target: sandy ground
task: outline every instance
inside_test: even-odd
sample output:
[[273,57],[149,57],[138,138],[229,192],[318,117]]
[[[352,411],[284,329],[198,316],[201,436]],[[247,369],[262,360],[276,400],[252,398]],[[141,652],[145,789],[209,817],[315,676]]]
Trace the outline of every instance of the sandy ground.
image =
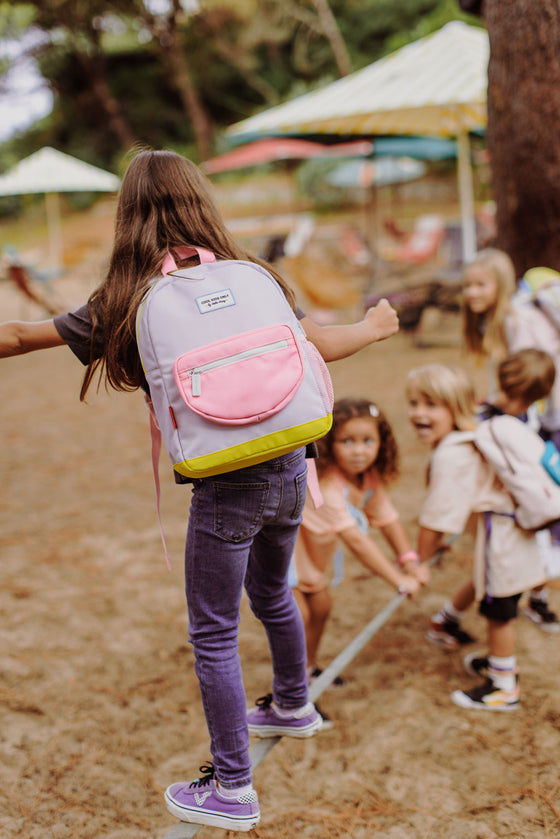
[[[11,839],[162,839],[175,823],[164,807],[162,792],[171,781],[197,777],[198,766],[208,759],[208,743],[188,639],[182,579],[182,548],[189,501],[188,489],[176,487],[163,469],[163,516],[175,569],[169,574],[163,558],[155,510],[146,413],[140,395],[92,394],[87,406],[77,400],[82,368],[66,348],[4,361],[0,366],[2,465],[0,492],[0,836]],[[442,652],[423,640],[428,618],[469,573],[469,542],[464,539],[433,573],[430,586],[413,602],[404,603],[344,671],[346,687],[325,692],[320,703],[336,724],[309,742],[281,741],[255,772],[263,819],[254,834],[262,839],[351,837],[355,839],[546,839],[560,836],[560,700],[558,694],[558,636],[544,634],[524,617],[517,622],[523,708],[513,715],[462,711],[449,701],[450,691],[475,681],[463,672],[460,654]],[[401,447],[403,474],[392,494],[412,538],[423,494],[427,455],[408,429],[403,391],[405,373],[412,366],[434,360],[464,363],[455,341],[445,341],[445,330],[457,330],[451,315],[436,331],[441,346],[418,348],[404,333],[331,367],[337,395],[364,395],[380,402],[393,424]],[[349,558],[322,649],[324,666],[394,597],[392,591]],[[244,603],[240,635],[247,694],[250,702],[270,689],[270,667],[264,634]],[[95,259],[86,247],[72,280],[57,280],[57,291],[71,306],[87,298]],[[1,319],[41,316],[4,282],[0,286]],[[484,624],[473,610],[465,624],[483,642]],[[223,831],[202,828],[199,836],[224,835]],[[479,389],[483,389],[483,370],[473,370]],[[560,589],[552,592],[553,604],[560,609]]]

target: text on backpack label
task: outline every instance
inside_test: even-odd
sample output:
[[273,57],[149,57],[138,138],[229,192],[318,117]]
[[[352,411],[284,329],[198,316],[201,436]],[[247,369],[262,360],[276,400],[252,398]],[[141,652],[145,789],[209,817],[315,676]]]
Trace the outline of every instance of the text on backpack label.
[[201,314],[235,305],[235,300],[233,294],[230,289],[226,289],[201,296],[195,299]]

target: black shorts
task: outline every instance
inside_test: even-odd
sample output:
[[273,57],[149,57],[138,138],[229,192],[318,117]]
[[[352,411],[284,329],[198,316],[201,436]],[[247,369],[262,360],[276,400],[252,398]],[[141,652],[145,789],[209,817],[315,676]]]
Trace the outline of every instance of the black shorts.
[[521,593],[505,597],[493,597],[486,594],[479,604],[479,614],[492,620],[505,623],[517,617],[518,613],[518,604],[521,597]]

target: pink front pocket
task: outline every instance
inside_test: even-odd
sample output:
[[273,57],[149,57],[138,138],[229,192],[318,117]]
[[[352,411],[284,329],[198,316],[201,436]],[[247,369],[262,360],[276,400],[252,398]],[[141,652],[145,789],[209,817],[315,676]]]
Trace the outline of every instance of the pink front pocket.
[[191,410],[213,422],[239,425],[259,422],[279,412],[293,397],[303,378],[304,368],[299,346],[292,329],[287,325],[283,324],[251,331],[198,348],[179,357],[174,364],[174,377],[181,396]]

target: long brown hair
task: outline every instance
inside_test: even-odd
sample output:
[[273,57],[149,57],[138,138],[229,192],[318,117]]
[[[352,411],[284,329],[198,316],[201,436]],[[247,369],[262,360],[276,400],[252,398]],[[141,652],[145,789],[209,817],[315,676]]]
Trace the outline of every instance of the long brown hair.
[[481,268],[493,278],[496,284],[497,295],[496,301],[487,313],[473,313],[465,303],[463,303],[463,337],[467,351],[477,355],[501,359],[508,353],[505,328],[505,318],[511,312],[510,300],[516,290],[516,275],[512,260],[504,251],[492,248],[488,248],[479,252],[471,263],[464,267],[463,280],[471,267]]
[[91,360],[85,372],[80,397],[83,401],[96,372],[115,390],[128,391],[137,389],[144,381],[135,335],[135,320],[138,307],[152,280],[160,274],[163,261],[167,253],[176,253],[178,248],[189,246],[205,248],[213,252],[217,259],[238,259],[251,261],[263,266],[276,278],[291,306],[295,308],[294,293],[270,265],[242,249],[230,235],[211,195],[211,185],[195,164],[172,151],[145,151],[137,154],[130,163],[122,181],[117,207],[113,248],[106,277],[90,297],[88,304],[93,322],[92,347],[97,340],[103,347],[101,357]]
[[345,398],[336,401],[333,408],[333,423],[331,429],[327,435],[318,441],[319,457],[317,464],[317,468],[320,475],[336,462],[333,452],[333,444],[337,434],[342,426],[351,419],[361,417],[369,418],[377,424],[380,440],[379,452],[375,461],[370,467],[378,473],[383,483],[388,483],[396,479],[399,473],[399,453],[397,443],[391,427],[385,415],[377,405],[369,400],[358,398]]

